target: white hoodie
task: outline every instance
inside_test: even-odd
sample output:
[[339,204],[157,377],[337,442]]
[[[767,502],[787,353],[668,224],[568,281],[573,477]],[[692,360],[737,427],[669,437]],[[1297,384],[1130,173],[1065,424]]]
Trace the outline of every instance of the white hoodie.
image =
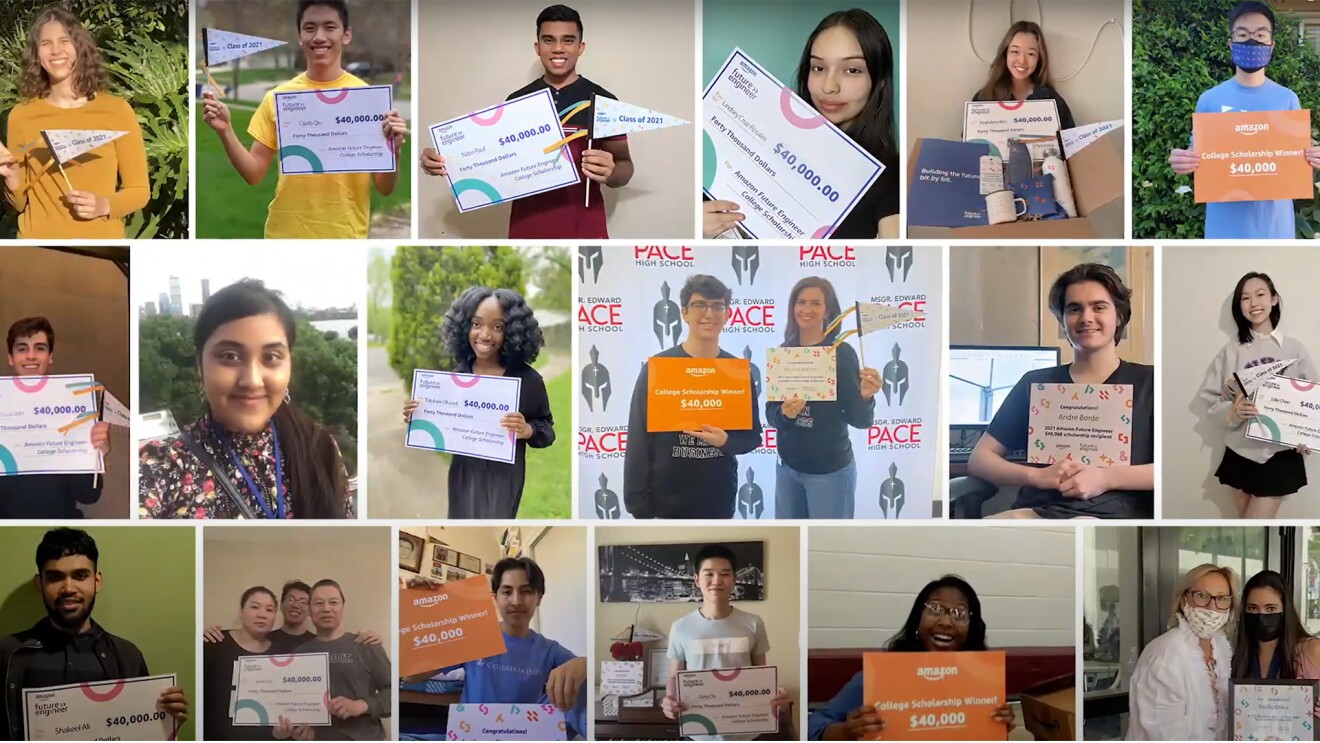
[[1211,640],[1217,675],[1212,689],[1199,639],[1180,614],[1177,626],[1151,641],[1140,655],[1130,683],[1128,741],[1182,741],[1225,740],[1229,710],[1228,701],[1232,651],[1224,631],[1217,632]]

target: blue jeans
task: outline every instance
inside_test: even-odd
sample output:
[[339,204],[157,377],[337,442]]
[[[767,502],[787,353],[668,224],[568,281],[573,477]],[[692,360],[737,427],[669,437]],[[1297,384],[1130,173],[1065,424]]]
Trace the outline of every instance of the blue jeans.
[[807,474],[798,472],[781,462],[777,465],[775,499],[776,509],[774,519],[853,519],[855,511],[855,494],[857,482],[857,469],[855,460],[835,472],[824,474]]

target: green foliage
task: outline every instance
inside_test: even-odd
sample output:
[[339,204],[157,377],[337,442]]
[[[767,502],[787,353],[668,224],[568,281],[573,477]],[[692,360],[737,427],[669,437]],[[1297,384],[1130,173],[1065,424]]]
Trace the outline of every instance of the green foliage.
[[389,363],[405,385],[410,387],[414,369],[449,370],[455,364],[442,347],[439,333],[444,315],[454,300],[463,290],[476,285],[512,289],[525,295],[524,267],[521,254],[513,247],[443,247],[399,246],[394,254],[391,267],[392,306],[388,345]]
[[[356,342],[316,330],[306,319],[300,319],[294,354],[294,371],[290,385],[290,395],[299,408],[335,434],[351,476],[356,472],[357,442],[357,365]],[[145,411],[169,409],[180,426],[198,419],[205,413],[192,339],[193,319],[158,315],[140,319],[140,387]]]
[[[111,81],[111,92],[130,101],[141,127],[148,158],[151,197],[145,208],[126,219],[125,228],[128,239],[186,239],[188,235],[188,155],[187,122],[189,73],[187,59],[188,3],[184,0],[117,2],[110,0],[66,0],[60,4],[74,12],[95,37]],[[7,113],[18,102],[17,83],[30,20],[40,11],[53,3],[49,0],[0,0],[0,18],[12,19],[0,29],[0,78],[13,82],[0,88],[0,108]],[[0,233],[12,237],[16,231],[16,216],[8,212],[0,222]]]
[[535,307],[567,311],[572,308],[573,296],[573,262],[567,247],[559,246],[549,246],[538,249],[529,261],[534,283],[540,290],[533,302]]
[[517,519],[571,519],[571,499],[572,487],[571,462],[574,440],[571,424],[573,398],[572,371],[565,371],[556,377],[545,380],[550,407],[555,416],[556,440],[550,447],[542,449],[527,448],[527,471],[531,476],[527,477]]
[[[1133,38],[1133,235],[1140,239],[1200,239],[1204,232],[1204,205],[1194,204],[1192,193],[1174,193],[1180,185],[1192,186],[1191,176],[1176,176],[1167,164],[1170,149],[1186,148],[1191,132],[1191,117],[1200,94],[1232,76],[1227,18],[1236,0],[1133,0],[1134,33]],[[1303,109],[1320,109],[1320,54],[1299,39],[1298,20],[1278,15],[1272,63],[1265,69],[1269,78],[1297,93]],[[1299,237],[1312,237],[1320,226],[1320,200],[1297,200]]]

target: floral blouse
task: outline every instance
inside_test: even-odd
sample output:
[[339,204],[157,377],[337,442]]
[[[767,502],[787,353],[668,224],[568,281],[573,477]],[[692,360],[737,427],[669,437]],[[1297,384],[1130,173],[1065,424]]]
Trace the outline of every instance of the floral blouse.
[[[242,519],[242,513],[209,467],[201,462],[176,437],[148,443],[139,449],[139,519]],[[258,499],[263,500],[270,513],[277,513],[275,471],[274,435],[270,429],[251,435],[226,432],[234,451],[261,493],[253,493],[215,432],[217,424],[207,417],[183,428],[220,466],[253,512],[260,517],[264,513]],[[289,468],[285,458],[281,488],[285,493],[285,518],[298,518],[289,490]],[[350,492],[345,492],[345,518],[355,518],[355,500]],[[339,467],[345,468],[341,457]]]

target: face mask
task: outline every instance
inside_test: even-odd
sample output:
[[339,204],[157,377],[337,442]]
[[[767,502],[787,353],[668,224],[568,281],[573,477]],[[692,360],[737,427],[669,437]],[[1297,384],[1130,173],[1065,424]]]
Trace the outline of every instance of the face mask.
[[1186,603],[1183,608],[1183,614],[1193,632],[1201,639],[1209,639],[1221,630],[1228,622],[1230,615],[1226,612],[1221,613],[1207,607],[1196,607]]
[[1244,624],[1248,637],[1255,642],[1266,642],[1278,639],[1282,633],[1283,625],[1283,613],[1266,614],[1262,613],[1245,613],[1244,618]]
[[1231,59],[1235,66],[1248,73],[1255,73],[1268,65],[1272,57],[1273,46],[1254,40],[1243,42],[1231,42]]

